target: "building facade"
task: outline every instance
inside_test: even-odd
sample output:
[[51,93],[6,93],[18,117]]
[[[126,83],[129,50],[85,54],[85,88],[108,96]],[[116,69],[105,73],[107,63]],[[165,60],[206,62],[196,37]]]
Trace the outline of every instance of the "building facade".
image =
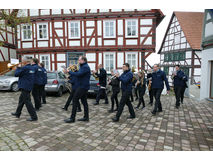
[[116,69],[121,70],[123,63],[128,62],[132,66],[139,70],[149,68],[149,64],[146,59],[151,54],[155,52],[156,38],[156,28],[164,17],[163,13],[157,9],[145,10],[131,9],[133,10],[120,9],[114,10],[116,9],[28,9],[22,10],[22,14],[30,17],[31,23],[17,26],[17,52],[20,59],[23,56],[29,56],[38,58],[42,62],[44,63],[47,70],[62,70],[61,66],[67,66],[70,64],[76,64],[79,56],[84,55],[88,58],[88,62],[92,70],[97,69],[98,64],[102,64],[108,73],[112,69]]
[[206,9],[203,23],[203,27],[202,44],[202,49],[203,47],[202,54],[202,58],[201,73],[202,71],[201,78],[201,86],[200,95],[200,99],[204,99],[205,98],[213,100],[213,9]]
[[[15,28],[10,27],[5,23],[7,23],[3,18],[0,22],[0,55],[0,73],[7,69],[7,63],[9,63],[11,58],[17,58],[16,51],[16,49]],[[9,14],[13,14],[15,13],[11,10],[7,10],[7,13]],[[1,13],[0,11],[0,15],[1,17]]]
[[174,12],[172,15],[162,43],[160,48],[158,52],[160,55],[160,64],[165,72],[169,77],[169,82],[172,87],[172,81],[171,77],[172,73],[175,69],[175,64],[179,64],[184,72],[188,75],[190,84],[199,83],[201,74],[201,45],[200,47],[201,41],[202,29],[203,13],[197,12]]

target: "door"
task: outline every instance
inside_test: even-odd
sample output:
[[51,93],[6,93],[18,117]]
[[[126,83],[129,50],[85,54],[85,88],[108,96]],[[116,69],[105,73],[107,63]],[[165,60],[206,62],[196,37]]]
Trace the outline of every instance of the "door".
[[69,66],[70,64],[74,65],[72,64],[78,64],[78,59],[79,57],[84,55],[84,53],[82,52],[68,52],[67,55],[67,66]]
[[210,98],[213,99],[213,61],[211,61],[211,67],[210,80]]

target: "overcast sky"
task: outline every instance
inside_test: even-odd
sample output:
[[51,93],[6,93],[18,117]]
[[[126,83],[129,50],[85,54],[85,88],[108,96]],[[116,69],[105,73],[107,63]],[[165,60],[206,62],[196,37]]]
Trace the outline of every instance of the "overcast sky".
[[159,63],[160,61],[160,57],[157,53],[159,49],[165,34],[167,28],[172,15],[173,11],[187,11],[191,12],[189,11],[196,12],[204,12],[204,9],[176,9],[178,10],[170,9],[162,9],[160,10],[164,13],[165,17],[162,22],[161,22],[157,28],[156,39],[156,53],[151,54],[147,59],[148,62],[152,65],[156,63]]

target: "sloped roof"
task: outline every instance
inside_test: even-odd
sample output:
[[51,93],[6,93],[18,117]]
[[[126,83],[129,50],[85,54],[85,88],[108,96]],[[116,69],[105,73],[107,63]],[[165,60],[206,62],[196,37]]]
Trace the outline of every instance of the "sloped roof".
[[175,11],[173,14],[171,19],[166,33],[163,41],[161,45],[160,49],[158,53],[160,53],[168,31],[169,29],[170,24],[174,16],[176,16],[183,31],[187,41],[193,50],[200,50],[201,48],[202,34],[202,30],[204,14],[203,12],[183,12]]

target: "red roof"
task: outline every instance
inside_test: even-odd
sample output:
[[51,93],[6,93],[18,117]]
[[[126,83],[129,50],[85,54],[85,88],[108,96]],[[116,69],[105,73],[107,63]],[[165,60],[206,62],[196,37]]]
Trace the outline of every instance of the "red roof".
[[199,50],[201,49],[202,31],[203,20],[204,14],[203,12],[174,12],[174,13],[176,16],[185,35],[186,38],[192,49]]

